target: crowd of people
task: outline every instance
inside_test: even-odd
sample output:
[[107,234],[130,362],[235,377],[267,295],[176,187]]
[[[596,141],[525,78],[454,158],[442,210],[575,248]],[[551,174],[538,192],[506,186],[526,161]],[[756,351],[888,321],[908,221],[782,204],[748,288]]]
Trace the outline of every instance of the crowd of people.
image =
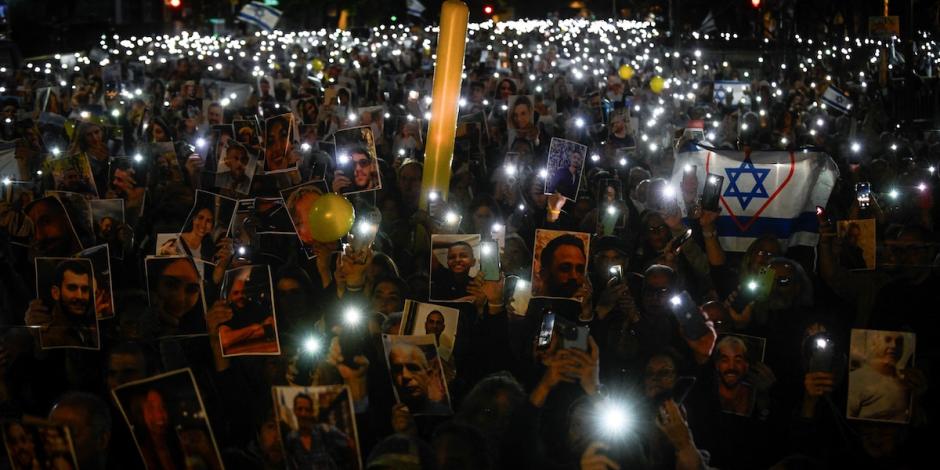
[[[434,27],[380,26],[366,31],[262,32],[240,36],[101,37],[100,48],[30,60],[1,83],[3,198],[0,209],[0,414],[9,468],[413,468],[746,469],[763,468],[913,468],[931,460],[929,441],[936,435],[937,310],[940,300],[936,226],[940,130],[892,119],[879,72],[891,46],[863,38],[803,38],[728,55],[721,51],[730,35],[689,37],[678,50],[650,22],[563,20],[472,24],[469,31],[449,189],[443,194],[421,194],[437,31]],[[695,177],[671,187],[678,154],[703,148],[719,153],[814,150],[839,168],[835,187],[812,221],[812,243],[751,230],[744,252],[727,245],[726,209],[708,203]],[[333,192],[356,207],[351,234],[328,241],[310,210]],[[934,44],[927,35],[911,60],[914,73],[937,74]],[[852,105],[832,106],[825,90],[838,90]],[[62,425],[75,455],[61,449]]]

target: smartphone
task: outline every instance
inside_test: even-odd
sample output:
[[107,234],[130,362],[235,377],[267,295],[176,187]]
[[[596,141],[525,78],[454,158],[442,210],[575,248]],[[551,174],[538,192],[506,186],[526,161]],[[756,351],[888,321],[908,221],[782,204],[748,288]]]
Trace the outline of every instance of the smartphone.
[[619,211],[615,205],[609,205],[602,211],[600,232],[602,236],[609,236],[613,234],[620,216]]
[[692,230],[688,228],[685,232],[675,237],[673,245],[675,253],[679,254],[683,245],[691,239],[692,235]]
[[622,265],[615,265],[610,267],[609,271],[610,277],[608,281],[608,285],[618,284],[623,281],[623,276]]
[[238,261],[251,261],[251,245],[244,243],[237,239],[234,244],[234,259]]
[[485,281],[499,281],[500,277],[499,250],[496,241],[485,241],[481,243],[481,269]]
[[376,236],[378,228],[376,224],[371,221],[367,216],[354,225],[353,232],[349,234],[349,241],[352,249],[356,252],[360,252],[367,247],[371,246]]
[[719,175],[708,173],[702,194],[702,209],[714,212],[718,212],[720,210],[719,201],[723,185],[724,177]]
[[870,194],[871,196],[870,183],[868,182],[860,182],[855,184],[856,196],[860,209],[867,209],[870,204]]
[[555,320],[557,332],[559,336],[559,341],[561,349],[576,349],[584,351],[588,351],[588,342],[589,330],[587,326],[579,326],[560,317]]
[[669,301],[671,311],[682,327],[686,337],[693,340],[701,338],[709,332],[705,319],[698,306],[687,291],[684,291],[672,297]]
[[540,329],[538,334],[537,347],[538,350],[547,350],[551,343],[554,328],[555,318],[555,313],[550,310],[546,309],[543,313]]
[[827,335],[823,334],[818,334],[809,338],[810,344],[810,349],[808,367],[808,372],[832,372],[834,351],[834,345]]

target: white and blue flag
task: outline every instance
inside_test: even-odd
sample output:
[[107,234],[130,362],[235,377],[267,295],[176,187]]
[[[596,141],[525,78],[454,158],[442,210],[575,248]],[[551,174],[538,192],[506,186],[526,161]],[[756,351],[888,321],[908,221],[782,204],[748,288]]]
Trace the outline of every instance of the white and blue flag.
[[419,0],[407,0],[407,11],[409,15],[417,17],[421,17],[426,8]]
[[826,89],[820,99],[828,108],[832,108],[846,114],[852,107],[853,103],[844,92],[833,85],[829,85]]
[[702,147],[696,151],[677,153],[672,179],[672,187],[679,188],[687,165],[696,166],[700,194],[708,173],[725,177],[719,200],[721,213],[715,225],[722,246],[726,251],[744,252],[755,239],[766,234],[773,234],[786,246],[800,245],[815,246],[818,240],[818,223],[815,208],[819,205],[825,207],[839,174],[837,166],[829,156],[821,152],[807,150],[752,152],[709,149]]
[[266,31],[272,31],[282,15],[281,11],[257,1],[253,1],[244,6],[238,15],[238,19],[250,24],[252,24]]

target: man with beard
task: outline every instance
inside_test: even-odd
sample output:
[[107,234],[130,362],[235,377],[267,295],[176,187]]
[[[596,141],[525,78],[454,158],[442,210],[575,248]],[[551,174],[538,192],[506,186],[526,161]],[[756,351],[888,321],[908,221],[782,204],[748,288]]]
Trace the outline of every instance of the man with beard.
[[722,411],[743,416],[749,416],[753,407],[754,390],[744,379],[750,368],[747,356],[747,345],[737,336],[726,336],[718,342],[716,349],[718,353],[718,358],[715,364],[719,379],[718,386],[719,397]]
[[247,149],[243,146],[230,141],[226,149],[223,160],[224,164],[228,167],[229,172],[221,172],[216,175],[216,187],[223,188],[245,194],[249,192],[252,177],[253,169],[249,169],[250,159]]
[[540,268],[539,275],[542,281],[539,291],[533,295],[571,298],[585,282],[585,275],[587,260],[584,243],[581,239],[571,234],[564,234],[549,241],[543,249],[540,255]]
[[298,428],[287,435],[285,441],[287,456],[292,468],[301,469],[340,469],[351,468],[356,460],[346,434],[335,427],[318,419],[314,409],[314,399],[306,393],[299,393],[294,397],[292,411],[295,416]]
[[65,209],[57,198],[50,196],[35,201],[26,207],[26,213],[34,227],[34,233],[30,245],[30,258],[38,256],[59,257],[66,257],[81,250],[79,242],[73,231]]
[[471,281],[470,270],[476,265],[476,261],[473,249],[470,244],[461,241],[453,243],[447,250],[447,268],[440,267],[434,270],[431,276],[431,298],[437,300],[451,300],[468,296],[467,289]]
[[849,373],[848,414],[850,418],[906,422],[910,419],[911,390],[902,378],[903,372],[898,370],[899,362],[902,358],[905,347],[903,332],[868,331],[866,341],[867,359],[863,366]]
[[7,446],[10,457],[14,470],[32,470],[41,468],[36,455],[36,444],[33,436],[20,422],[10,422],[5,425],[4,433]]
[[101,218],[98,222],[98,231],[97,236],[99,241],[111,241],[112,237],[112,233],[114,228],[114,217],[106,216]]
[[63,347],[98,348],[98,336],[92,292],[92,279],[90,261],[77,259],[68,259],[61,262],[56,266],[49,294],[54,303],[51,313],[40,299],[32,302],[26,316],[26,325],[40,327],[40,342],[43,347]]
[[582,165],[584,160],[583,155],[577,152],[572,152],[569,157],[568,165],[555,170],[550,183],[546,186],[546,193],[552,193],[557,192],[569,200],[575,200],[580,182]]
[[417,346],[410,343],[398,341],[393,343],[388,354],[388,359],[393,382],[400,402],[406,405],[412,414],[442,414],[449,413],[450,409],[446,403],[430,400],[429,389],[434,376],[431,366],[424,352]]
[[344,194],[347,193],[371,190],[379,188],[375,177],[376,173],[375,162],[371,156],[369,151],[364,147],[357,146],[350,151],[348,155],[348,165],[352,167],[352,178],[351,180],[348,168],[338,169],[334,172],[333,186],[333,190]]

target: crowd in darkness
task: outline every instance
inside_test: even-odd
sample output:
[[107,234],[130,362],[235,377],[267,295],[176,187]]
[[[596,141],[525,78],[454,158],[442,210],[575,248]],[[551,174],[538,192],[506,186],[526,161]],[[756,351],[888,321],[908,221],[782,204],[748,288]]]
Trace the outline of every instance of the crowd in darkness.
[[[342,31],[256,33],[238,37],[176,36],[104,38],[92,52],[35,59],[5,76],[0,91],[0,172],[5,170],[0,215],[0,411],[7,455],[0,468],[68,468],[68,461],[36,456],[25,430],[31,419],[66,425],[80,469],[285,468],[564,468],[595,469],[916,468],[931,460],[938,418],[935,408],[940,298],[936,223],[940,130],[891,117],[890,95],[879,81],[881,57],[902,68],[898,55],[868,39],[816,37],[763,45],[760,52],[725,56],[725,37],[692,37],[678,51],[649,23],[562,20],[470,25],[449,191],[429,207],[420,205],[437,31],[429,27],[381,26],[359,36]],[[718,225],[724,212],[702,204],[700,182],[683,178],[669,204],[662,202],[678,155],[699,145],[727,153],[809,149],[833,160],[839,177],[813,223],[811,244],[754,232],[745,251],[731,251]],[[357,222],[370,221],[374,236],[324,241],[309,209],[332,190],[353,204]],[[325,410],[323,394],[297,393],[281,400],[280,387],[319,387],[341,385],[352,411]],[[910,57],[912,76],[938,74],[936,44],[925,34]],[[700,321],[683,322],[671,310],[685,291]],[[848,110],[821,105],[828,86],[852,102]],[[498,239],[499,271],[489,270],[480,248]],[[171,374],[149,389],[145,379],[188,368],[199,399],[183,374]],[[431,343],[396,341],[396,335],[423,330]],[[566,160],[552,160],[561,138],[568,142]],[[407,305],[439,305],[418,317]],[[543,241],[548,230],[568,233]],[[609,209],[618,222],[604,224]]]

